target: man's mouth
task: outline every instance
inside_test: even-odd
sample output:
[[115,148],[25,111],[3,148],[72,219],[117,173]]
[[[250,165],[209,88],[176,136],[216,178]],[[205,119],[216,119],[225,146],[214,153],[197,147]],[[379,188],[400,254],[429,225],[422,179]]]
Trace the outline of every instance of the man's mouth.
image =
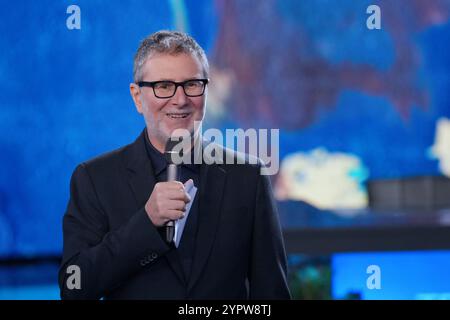
[[181,119],[186,118],[191,114],[189,113],[166,113],[166,114],[169,118],[176,119]]

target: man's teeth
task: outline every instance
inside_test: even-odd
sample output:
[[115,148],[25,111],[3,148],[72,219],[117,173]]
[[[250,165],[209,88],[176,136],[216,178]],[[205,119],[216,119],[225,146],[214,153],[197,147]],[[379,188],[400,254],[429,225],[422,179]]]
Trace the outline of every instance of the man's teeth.
[[178,114],[173,113],[169,113],[166,115],[172,118],[185,118],[190,114],[188,113],[176,113]]

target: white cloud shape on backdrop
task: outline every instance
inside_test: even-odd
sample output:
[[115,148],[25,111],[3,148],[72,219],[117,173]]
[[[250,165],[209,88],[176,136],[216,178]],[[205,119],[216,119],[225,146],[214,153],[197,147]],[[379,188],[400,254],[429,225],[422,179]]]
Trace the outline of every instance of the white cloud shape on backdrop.
[[436,123],[435,140],[434,144],[431,148],[431,157],[439,160],[439,168],[442,173],[448,177],[450,177],[450,119],[442,117]]
[[366,189],[363,183],[368,178],[368,171],[361,161],[356,155],[343,153],[331,153],[323,148],[317,148],[309,152],[299,152],[288,155],[282,161],[279,176],[274,189],[277,200],[301,200],[309,203],[321,209],[356,209],[368,207],[368,197]]

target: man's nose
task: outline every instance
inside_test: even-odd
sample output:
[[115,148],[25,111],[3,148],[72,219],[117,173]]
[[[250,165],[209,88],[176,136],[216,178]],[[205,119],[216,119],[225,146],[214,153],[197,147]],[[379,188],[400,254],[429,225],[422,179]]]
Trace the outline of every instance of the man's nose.
[[185,105],[188,101],[188,97],[186,95],[182,86],[178,86],[176,89],[175,94],[172,98],[174,104],[181,106]]

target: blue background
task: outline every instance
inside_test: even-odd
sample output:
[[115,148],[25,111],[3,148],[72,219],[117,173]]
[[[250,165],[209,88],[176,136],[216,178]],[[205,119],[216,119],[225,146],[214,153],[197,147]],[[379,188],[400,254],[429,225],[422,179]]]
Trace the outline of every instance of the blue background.
[[[140,40],[158,29],[182,29],[192,34],[205,49],[214,68],[233,73],[232,95],[225,100],[225,115],[208,118],[207,125],[220,128],[241,127],[280,128],[280,153],[282,158],[291,153],[325,146],[329,150],[357,155],[369,170],[371,179],[420,175],[439,175],[437,161],[428,157],[428,149],[433,144],[436,120],[450,116],[450,44],[449,1],[355,1],[295,0],[263,1],[82,1],[1,1],[0,20],[0,78],[0,258],[60,255],[62,242],[61,221],[68,200],[69,182],[72,171],[80,162],[133,141],[145,124],[135,111],[128,89],[132,76],[133,57]],[[369,31],[366,27],[366,6],[378,2],[386,15],[382,30]],[[81,9],[81,30],[68,30],[66,7],[76,3]],[[434,18],[430,11],[440,12],[441,16]],[[414,60],[409,64],[404,62],[410,58]]]

